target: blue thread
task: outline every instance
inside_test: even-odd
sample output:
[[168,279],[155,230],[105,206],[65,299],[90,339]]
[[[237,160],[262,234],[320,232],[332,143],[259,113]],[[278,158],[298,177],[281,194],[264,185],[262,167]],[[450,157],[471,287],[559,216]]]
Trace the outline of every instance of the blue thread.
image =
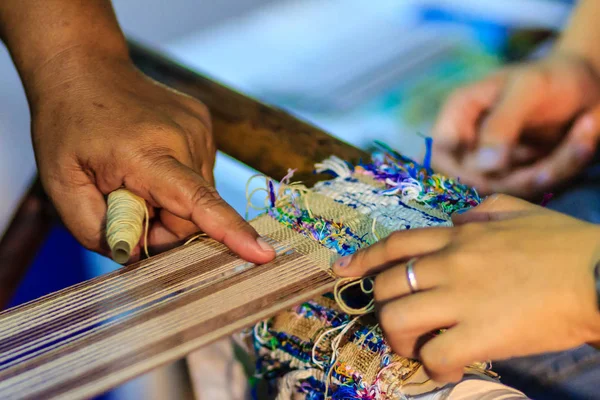
[[426,151],[423,163],[425,168],[428,170],[431,170],[432,149],[433,140],[430,136],[425,138],[426,147]]

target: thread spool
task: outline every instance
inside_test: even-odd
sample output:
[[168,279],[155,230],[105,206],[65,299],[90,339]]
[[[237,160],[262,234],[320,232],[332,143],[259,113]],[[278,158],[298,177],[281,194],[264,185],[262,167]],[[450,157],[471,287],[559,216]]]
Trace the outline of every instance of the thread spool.
[[145,200],[125,189],[119,189],[110,193],[107,200],[107,213],[106,238],[111,251],[113,260],[120,264],[125,264],[129,259],[132,251],[139,242],[143,231],[144,223],[144,219],[147,218],[147,210]]

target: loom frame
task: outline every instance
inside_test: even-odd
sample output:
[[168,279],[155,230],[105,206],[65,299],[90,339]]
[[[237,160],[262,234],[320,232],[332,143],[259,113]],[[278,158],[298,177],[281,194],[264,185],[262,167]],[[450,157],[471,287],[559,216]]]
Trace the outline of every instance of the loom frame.
[[[310,186],[324,177],[313,173],[314,164],[334,155],[354,163],[370,158],[367,153],[276,107],[264,103],[234,90],[206,75],[191,69],[140,43],[129,40],[130,55],[134,63],[142,72],[159,82],[189,95],[203,102],[210,111],[216,145],[219,150],[265,175],[277,178],[285,176],[289,168],[296,168],[295,178]],[[0,239],[0,309],[4,309],[7,305],[52,228],[61,222],[52,203],[44,191],[38,176],[35,176],[29,189],[20,203],[4,235]]]

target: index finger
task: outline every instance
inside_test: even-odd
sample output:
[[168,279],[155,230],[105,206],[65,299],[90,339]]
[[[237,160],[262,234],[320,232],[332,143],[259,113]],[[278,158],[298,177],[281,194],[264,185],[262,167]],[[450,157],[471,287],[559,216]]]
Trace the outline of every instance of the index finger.
[[[163,157],[152,164],[142,180],[146,186],[141,188],[139,184],[141,179],[135,179],[132,184],[138,183],[138,189],[144,192],[162,208],[180,218],[191,221],[212,238],[223,243],[238,255],[250,262],[263,263],[271,261],[275,256],[275,251],[270,245],[260,238],[257,232],[228,204],[222,199],[215,189],[193,170],[180,163],[174,157]],[[132,188],[130,184],[126,182],[127,187]]]
[[340,276],[347,277],[357,277],[369,275],[388,268],[396,263],[435,252],[441,250],[450,243],[453,228],[440,227],[438,228],[422,228],[395,232],[385,239],[357,252],[353,255],[343,257],[337,260],[333,267],[334,272]]
[[502,71],[483,80],[463,87],[456,90],[450,95],[444,104],[437,118],[433,128],[434,144],[441,148],[452,151],[456,150],[459,145],[466,145],[469,149],[476,144],[478,126],[484,114],[495,104],[505,80],[506,72]]

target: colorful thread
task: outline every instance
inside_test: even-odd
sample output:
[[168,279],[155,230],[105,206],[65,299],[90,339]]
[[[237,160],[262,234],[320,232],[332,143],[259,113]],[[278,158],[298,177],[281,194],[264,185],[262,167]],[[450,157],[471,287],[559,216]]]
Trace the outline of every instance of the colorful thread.
[[383,194],[392,195],[404,194],[406,187],[412,195],[410,199],[422,204],[441,211],[449,215],[458,210],[473,207],[481,203],[481,199],[476,190],[460,183],[458,180],[454,180],[435,173],[428,167],[421,165],[410,159],[399,154],[381,142],[375,142],[379,150],[373,153],[373,162],[369,164],[360,164],[355,167],[354,175],[366,175],[386,185],[387,189],[382,191]]
[[[450,226],[452,212],[478,205],[482,201],[475,190],[436,173],[430,168],[432,139],[426,138],[426,155],[422,165],[399,154],[380,142],[371,163],[350,164],[334,156],[314,166],[315,172],[333,174],[333,180],[319,182],[311,191],[299,182],[291,182],[294,171],[290,170],[278,185],[266,177],[265,190],[267,194],[263,211],[283,225],[316,241],[340,256],[348,255],[379,240],[382,232],[433,226]],[[385,341],[381,330],[370,314],[374,309],[372,279],[340,279],[333,293],[305,303],[285,313],[256,325],[252,332],[253,342],[257,357],[256,378],[264,379],[280,389],[280,396],[295,393],[302,394],[307,400],[326,399],[362,400],[404,398],[403,391],[408,387],[425,385],[427,381],[412,382],[412,378],[421,367],[420,363],[395,355]],[[318,196],[323,196],[367,219],[367,224],[352,223],[343,215],[335,218],[315,212]],[[487,364],[472,367],[483,374],[487,374]],[[247,193],[249,198],[260,190]]]

